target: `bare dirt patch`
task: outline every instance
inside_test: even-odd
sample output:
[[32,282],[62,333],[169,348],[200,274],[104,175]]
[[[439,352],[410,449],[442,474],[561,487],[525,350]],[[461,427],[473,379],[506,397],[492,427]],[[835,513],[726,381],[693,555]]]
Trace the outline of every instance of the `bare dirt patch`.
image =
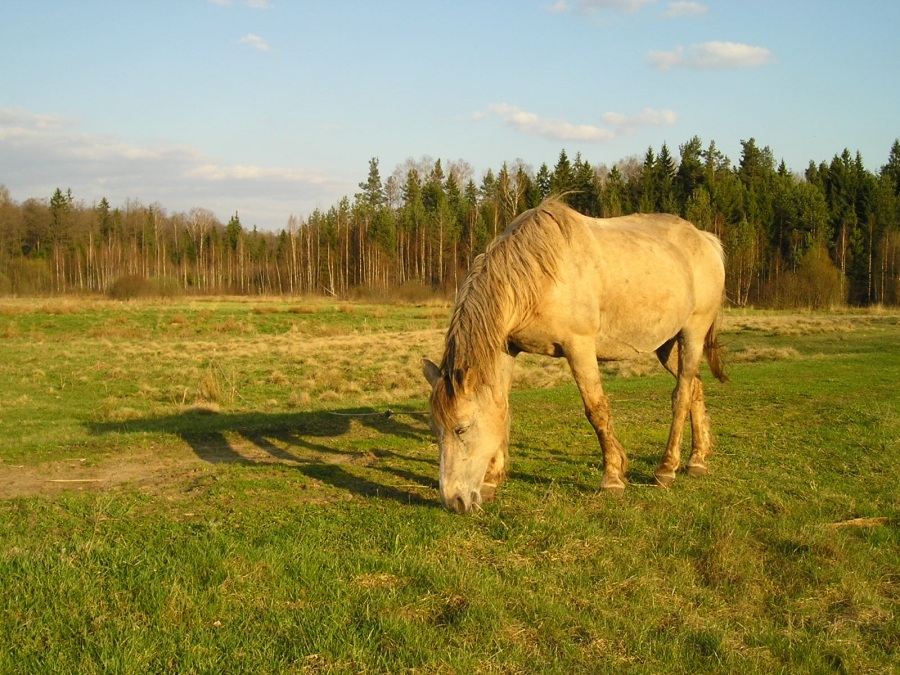
[[211,470],[211,466],[185,448],[180,451],[172,449],[141,450],[135,449],[121,455],[98,458],[67,459],[27,465],[0,463],[0,499],[39,496],[51,496],[70,491],[104,491],[125,485],[146,487],[157,490],[167,487],[174,488],[188,476]]
[[[146,494],[171,499],[187,496],[200,485],[211,485],[226,472],[249,470],[241,477],[255,480],[274,467],[273,476],[286,476],[280,468],[296,469],[290,480],[299,482],[304,491],[296,498],[306,502],[321,502],[341,494],[400,493],[421,499],[430,498],[437,472],[426,424],[419,413],[339,413],[324,411],[316,413],[297,413],[294,424],[279,423],[264,429],[255,429],[223,414],[217,429],[196,433],[189,431],[191,414],[187,414],[173,439],[117,447],[114,453],[85,451],[85,456],[25,464],[0,462],[0,499],[54,496],[69,492],[102,492],[133,488]],[[398,454],[391,448],[395,436],[417,439],[419,451]],[[405,461],[417,467],[414,473],[402,468]],[[159,420],[148,419],[144,421],[151,426]]]

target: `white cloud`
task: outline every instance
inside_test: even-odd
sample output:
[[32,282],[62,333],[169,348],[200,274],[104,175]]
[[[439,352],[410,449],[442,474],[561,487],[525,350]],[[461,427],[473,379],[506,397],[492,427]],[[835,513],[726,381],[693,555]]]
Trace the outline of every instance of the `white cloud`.
[[57,116],[30,113],[20,107],[0,108],[0,142],[11,141],[22,141],[40,134],[64,128],[75,124]]
[[[488,106],[487,112],[499,117],[503,123],[523,135],[533,135],[558,141],[578,141],[599,142],[611,140],[615,135],[607,129],[591,125],[582,124],[578,125],[560,120],[542,118],[537,115],[506,104],[502,103]],[[484,118],[485,113],[478,113],[476,119]]]
[[[244,5],[252,9],[262,9],[264,10],[273,8],[269,0],[244,0]],[[233,4],[232,0],[209,0],[210,3],[221,6],[230,6]]]
[[288,168],[278,167],[261,167],[253,165],[221,165],[205,163],[187,171],[185,175],[190,178],[195,178],[213,182],[234,181],[274,181],[280,183],[291,183],[309,185],[320,185],[326,182],[325,178],[319,173]]
[[543,118],[535,114],[507,104],[491,104],[485,111],[479,111],[472,117],[476,120],[481,120],[491,115],[499,118],[502,123],[522,135],[543,137],[554,141],[597,142],[606,142],[614,140],[619,134],[630,134],[640,128],[651,126],[666,126],[674,124],[677,120],[677,113],[668,109],[654,109],[648,108],[634,115],[626,115],[614,112],[603,113],[601,120],[612,129],[600,126],[585,124],[574,124],[562,120]]
[[266,52],[270,51],[270,45],[261,37],[251,33],[241,37],[237,44],[248,46],[259,51]]
[[57,187],[71,188],[76,199],[92,204],[105,197],[114,205],[121,205],[131,198],[147,204],[157,202],[170,211],[186,211],[195,206],[207,208],[225,219],[237,209],[246,225],[258,224],[263,229],[282,228],[290,214],[312,209],[315,204],[337,198],[352,191],[353,186],[319,171],[292,167],[271,167],[220,162],[194,147],[167,143],[134,144],[115,136],[83,132],[77,122],[52,115],[36,114],[20,108],[0,108],[0,177],[15,199],[48,198]]
[[713,41],[687,47],[680,46],[671,51],[650,51],[646,59],[656,68],[665,71],[678,67],[683,67],[698,70],[743,68],[761,66],[773,62],[773,55],[769,49],[762,47],[730,42]]
[[547,7],[548,11],[561,13],[594,14],[601,10],[611,9],[628,13],[633,13],[638,11],[648,4],[655,3],[657,0],[556,0],[555,3]]
[[671,126],[677,122],[677,113],[670,109],[655,109],[647,108],[639,113],[629,116],[614,112],[607,112],[602,117],[603,121],[627,134],[644,127]]
[[699,16],[707,14],[709,10],[708,6],[702,4],[697,2],[687,1],[679,1],[670,3],[667,9],[662,15],[667,18],[675,18]]

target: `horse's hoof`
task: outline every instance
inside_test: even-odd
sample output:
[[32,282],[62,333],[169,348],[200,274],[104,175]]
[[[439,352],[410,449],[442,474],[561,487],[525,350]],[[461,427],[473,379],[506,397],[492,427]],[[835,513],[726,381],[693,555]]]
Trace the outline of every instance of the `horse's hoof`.
[[671,475],[660,474],[656,474],[655,477],[656,484],[660,487],[666,488],[670,488],[673,486],[675,478]]
[[619,498],[623,497],[625,492],[625,486],[621,484],[612,484],[610,485],[601,485],[601,490],[603,494],[608,495],[612,497]]
[[706,466],[698,465],[689,465],[686,470],[687,475],[693,477],[702,477],[708,475],[708,470]]

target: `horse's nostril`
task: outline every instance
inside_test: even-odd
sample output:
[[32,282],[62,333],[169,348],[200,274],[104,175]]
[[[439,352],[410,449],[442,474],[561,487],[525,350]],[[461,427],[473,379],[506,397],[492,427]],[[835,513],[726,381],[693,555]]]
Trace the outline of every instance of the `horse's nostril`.
[[462,496],[457,496],[453,503],[453,507],[456,512],[460,514],[465,514],[468,510],[468,506],[464,500]]
[[471,503],[473,507],[480,507],[482,502],[482,498],[479,491],[473,491],[471,494]]

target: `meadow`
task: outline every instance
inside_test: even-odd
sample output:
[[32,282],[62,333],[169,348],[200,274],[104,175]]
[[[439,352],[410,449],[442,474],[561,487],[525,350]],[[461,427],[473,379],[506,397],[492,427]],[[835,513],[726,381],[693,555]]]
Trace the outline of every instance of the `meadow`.
[[448,303],[386,304],[305,299],[179,299],[125,302],[86,298],[0,300],[0,673],[397,673],[722,673],[887,673],[900,671],[900,311],[890,309],[825,313],[726,312],[723,331],[730,383],[707,382],[707,399],[717,443],[708,478],[679,477],[671,491],[654,487],[652,477],[667,438],[672,378],[650,359],[604,367],[616,429],[631,458],[628,489],[621,500],[599,493],[601,469],[598,446],[564,362],[521,356],[512,393],[511,477],[482,512],[463,517],[442,510],[437,490],[437,451],[426,422],[428,387],[420,373],[421,357],[438,358],[451,307]]

